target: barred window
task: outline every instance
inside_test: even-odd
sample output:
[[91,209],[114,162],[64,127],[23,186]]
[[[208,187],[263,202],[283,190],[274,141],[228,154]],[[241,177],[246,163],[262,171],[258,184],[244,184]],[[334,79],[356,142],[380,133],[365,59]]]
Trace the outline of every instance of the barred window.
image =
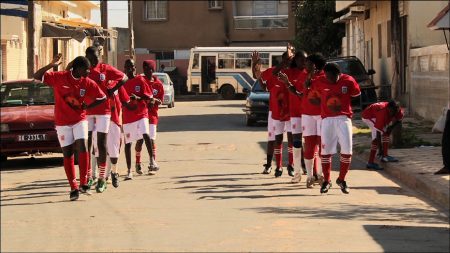
[[168,10],[167,12],[168,1],[164,0],[148,0],[146,1],[145,2],[145,20],[151,20],[149,21],[158,20],[166,20],[168,15],[167,16]]
[[222,9],[223,7],[223,1],[217,0],[209,0],[208,3],[208,8],[211,9]]

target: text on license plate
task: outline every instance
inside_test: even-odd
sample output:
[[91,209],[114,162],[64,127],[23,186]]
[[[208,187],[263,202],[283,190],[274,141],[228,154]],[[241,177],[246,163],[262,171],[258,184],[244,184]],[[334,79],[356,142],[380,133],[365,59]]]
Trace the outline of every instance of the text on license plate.
[[19,135],[18,137],[18,141],[42,141],[47,139],[47,135],[45,134],[28,134],[24,135]]

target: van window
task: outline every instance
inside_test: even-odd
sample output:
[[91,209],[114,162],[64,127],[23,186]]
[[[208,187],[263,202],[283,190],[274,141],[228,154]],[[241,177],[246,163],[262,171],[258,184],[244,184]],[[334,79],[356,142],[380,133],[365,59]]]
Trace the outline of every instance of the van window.
[[218,56],[218,68],[221,69],[233,69],[234,67],[234,53],[219,53]]
[[251,53],[236,53],[236,56],[235,65],[237,69],[244,69],[251,68]]
[[269,64],[269,53],[261,53],[259,54],[260,56],[262,67],[264,69],[266,69],[270,67]]
[[193,58],[192,69],[199,69],[199,54],[197,53],[195,53]]

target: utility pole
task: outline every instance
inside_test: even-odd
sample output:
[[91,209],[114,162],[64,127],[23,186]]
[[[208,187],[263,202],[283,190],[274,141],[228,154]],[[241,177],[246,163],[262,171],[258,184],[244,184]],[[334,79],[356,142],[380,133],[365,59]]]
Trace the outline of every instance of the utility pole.
[[[101,25],[103,28],[104,29],[108,29],[108,13],[107,0],[102,0],[100,1],[101,21]],[[109,36],[109,32],[106,32],[106,36],[103,47],[103,61],[104,63],[108,63],[108,50]]]
[[129,58],[135,60],[134,39],[134,33],[133,16],[133,12],[132,1],[130,0],[128,0],[128,13],[129,25],[130,39]]
[[27,69],[28,77],[31,78],[33,77],[35,70],[35,16],[35,5],[34,1],[30,0],[29,2],[28,0],[28,16],[27,31],[28,29],[27,36]]

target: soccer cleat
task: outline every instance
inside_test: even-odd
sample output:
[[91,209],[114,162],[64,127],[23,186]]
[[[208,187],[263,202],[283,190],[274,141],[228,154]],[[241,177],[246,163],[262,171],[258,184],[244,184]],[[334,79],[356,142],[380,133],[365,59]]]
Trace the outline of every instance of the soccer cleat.
[[283,172],[283,168],[281,167],[277,167],[275,171],[275,177],[280,177],[281,176]]
[[148,174],[151,175],[156,175],[156,171],[154,167],[154,165],[149,165],[148,168]]
[[313,188],[314,183],[314,179],[312,178],[307,178],[306,183],[306,187],[309,188]]
[[113,185],[116,189],[119,185],[119,174],[117,173],[111,173],[112,186]]
[[299,183],[301,180],[302,176],[300,172],[297,172],[293,175],[295,176],[291,179],[291,183]]
[[141,166],[140,162],[139,164],[138,162],[135,166],[136,172],[140,175],[142,175],[143,174]]
[[262,173],[263,174],[270,174],[272,169],[270,165],[269,167],[267,164],[264,164],[264,169]]
[[330,189],[332,185],[331,182],[325,181],[324,181],[321,186],[320,193],[327,193],[329,189]]
[[133,173],[130,171],[129,171],[125,179],[126,180],[132,180],[133,178]]
[[79,197],[79,190],[77,189],[73,190],[70,192],[70,201],[74,201],[78,199]]
[[322,176],[320,176],[314,175],[313,185],[314,184],[322,185],[324,181],[324,177]]
[[96,184],[97,178],[89,178],[87,186],[88,185],[90,187],[91,187]]
[[342,192],[346,194],[349,194],[349,189],[347,185],[345,180],[343,180],[337,179],[336,182],[336,184],[340,186]]
[[288,165],[287,167],[288,173],[289,176],[293,177],[294,175],[294,167],[292,165]]
[[79,191],[84,194],[86,195],[90,195],[92,194],[91,191],[91,187],[88,185],[85,185],[81,186],[81,187]]
[[107,187],[107,184],[105,179],[103,179],[99,178],[97,183],[96,188],[97,193],[101,193],[105,191]]
[[375,163],[367,163],[366,166],[366,168],[376,170],[382,170],[384,169],[377,164]]
[[394,157],[390,156],[385,156],[381,158],[381,161],[384,162],[398,162],[398,159]]

